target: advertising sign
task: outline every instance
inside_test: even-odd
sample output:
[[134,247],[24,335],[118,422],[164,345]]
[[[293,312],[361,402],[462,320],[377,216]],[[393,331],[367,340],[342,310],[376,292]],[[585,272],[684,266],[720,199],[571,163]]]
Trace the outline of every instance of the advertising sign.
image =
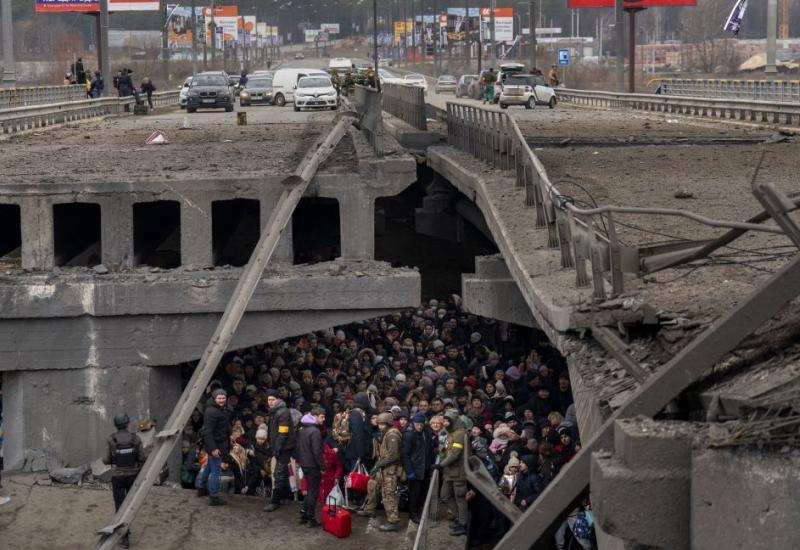
[[136,1],[122,0],[108,0],[108,7],[110,12],[135,11],[159,11],[160,7],[160,2],[157,0],[140,0]]
[[[507,42],[512,42],[514,38],[513,28],[514,22],[513,15],[513,8],[509,7],[495,8],[494,12],[495,28],[495,41],[500,43]],[[491,37],[490,25],[491,21],[491,13],[489,8],[481,8],[481,15],[482,23],[481,27],[483,31],[482,40],[489,40]]]
[[328,32],[330,34],[340,34],[340,23],[321,23],[321,30]]
[[567,48],[559,48],[558,51],[558,65],[570,65],[570,50]]
[[317,41],[321,29],[305,29],[304,40],[307,43],[313,43]]
[[[642,8],[664,6],[679,6],[696,5],[696,0],[645,0],[635,1],[627,0],[623,2],[625,8]],[[570,9],[587,8],[591,8],[614,7],[614,0],[569,0],[568,5]]]
[[51,13],[74,12],[98,12],[100,8],[100,4],[98,0],[36,0],[35,9],[36,13]]
[[[191,8],[180,6],[176,4],[167,4],[167,13],[170,18],[168,24],[168,38],[170,47],[190,47],[193,33],[192,26]],[[204,22],[203,9],[200,7],[195,7],[195,14],[197,21],[197,28],[202,30],[205,26]],[[199,39],[203,39],[201,31]]]
[[394,40],[396,44],[402,43],[403,38],[404,34],[408,39],[412,30],[412,23],[411,19],[406,21],[394,21]]
[[[235,5],[222,5],[220,6],[215,6],[213,14],[215,18],[220,17],[229,17],[238,15],[238,7]],[[211,8],[207,6],[203,8],[204,10],[204,14],[207,18],[211,18]]]
[[239,17],[235,16],[228,16],[216,17],[215,15],[215,21],[217,28],[217,34],[221,33],[222,39],[224,42],[237,41],[239,21]]
[[256,30],[257,23],[255,14],[250,16],[240,16],[240,26],[244,25],[243,26],[243,30],[247,38],[251,43],[255,43],[257,39],[257,28]]

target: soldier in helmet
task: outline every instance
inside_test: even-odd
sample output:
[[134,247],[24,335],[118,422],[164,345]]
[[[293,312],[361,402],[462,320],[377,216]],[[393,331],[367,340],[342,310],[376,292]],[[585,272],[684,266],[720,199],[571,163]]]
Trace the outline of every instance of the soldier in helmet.
[[371,477],[368,484],[368,496],[364,510],[359,510],[356,514],[369,517],[375,516],[379,495],[382,499],[386,515],[387,523],[378,527],[382,531],[399,531],[398,501],[396,496],[398,480],[405,475],[402,465],[401,449],[402,443],[402,434],[394,426],[394,418],[391,412],[385,412],[378,415],[377,424],[382,433],[382,438],[379,450],[379,457],[370,473]]
[[[130,420],[126,413],[115,415],[114,422],[117,431],[108,438],[106,453],[103,459],[104,464],[112,465],[112,489],[115,506],[115,511],[118,511],[135,481],[141,466],[146,458],[140,438],[135,434],[128,431]],[[126,532],[121,541],[122,548],[129,548],[129,532]]]
[[444,426],[447,432],[445,444],[440,454],[440,461],[432,467],[441,471],[443,479],[440,494],[441,501],[450,504],[454,501],[456,512],[456,519],[451,526],[450,535],[455,536],[466,535],[467,514],[466,494],[467,488],[463,456],[466,431],[459,415],[455,410],[448,410],[444,416]]

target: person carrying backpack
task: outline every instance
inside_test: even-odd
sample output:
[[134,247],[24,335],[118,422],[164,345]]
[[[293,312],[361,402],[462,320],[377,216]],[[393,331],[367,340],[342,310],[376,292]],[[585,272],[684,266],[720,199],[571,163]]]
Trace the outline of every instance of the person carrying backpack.
[[[127,430],[131,419],[125,413],[114,416],[114,423],[117,430],[107,440],[106,454],[103,458],[103,463],[112,466],[112,489],[115,506],[115,511],[118,511],[135,481],[140,469],[146,458],[140,437]],[[124,549],[129,547],[129,531],[122,537],[121,545]]]

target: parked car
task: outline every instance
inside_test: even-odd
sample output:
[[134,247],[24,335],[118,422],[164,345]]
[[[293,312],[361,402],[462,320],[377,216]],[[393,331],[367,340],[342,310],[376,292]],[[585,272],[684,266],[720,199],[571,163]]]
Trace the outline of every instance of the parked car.
[[509,75],[524,73],[525,69],[524,65],[516,62],[512,62],[510,63],[505,63],[500,65],[497,75],[494,90],[494,103],[498,103],[500,95],[503,89],[505,82]]
[[186,109],[187,102],[188,98],[188,93],[190,88],[190,84],[192,80],[192,76],[186,78],[180,88],[179,97],[180,109]]
[[425,92],[427,92],[427,80],[423,75],[415,73],[411,73],[404,76],[403,83],[407,85],[422,87]]
[[240,91],[239,98],[241,106],[247,106],[255,104],[273,104],[273,77],[254,76],[249,79],[244,88]]
[[250,77],[270,77],[270,78],[274,76],[275,71],[271,70],[257,70],[252,73],[251,73]]
[[322,75],[316,75],[306,76],[299,79],[294,94],[294,110],[299,111],[304,108],[328,108],[332,110],[336,110],[338,106],[338,94],[328,76],[324,74]]
[[463,96],[470,96],[469,92],[469,88],[472,83],[477,81],[480,75],[474,74],[467,74],[461,76],[458,81],[455,91],[455,95],[458,99]]
[[515,74],[509,75],[505,82],[504,86],[499,98],[499,104],[502,109],[506,109],[511,105],[524,105],[526,109],[533,109],[537,104],[544,105],[548,105],[552,110],[557,102],[556,94],[552,87],[550,87],[542,76],[526,74]]
[[444,93],[446,92],[455,93],[457,86],[457,81],[455,77],[451,75],[443,75],[439,76],[435,85],[435,93]]
[[303,53],[301,52],[296,52],[294,56],[294,59],[297,60],[302,60],[305,58]]
[[318,75],[329,77],[325,71],[318,69],[294,68],[284,68],[276,71],[273,77],[273,100],[275,105],[281,106],[294,101],[294,95],[299,79],[307,76]]
[[192,113],[196,112],[200,108],[224,108],[226,112],[230,112],[234,110],[234,96],[226,77],[218,73],[201,73],[192,78],[189,89],[187,93],[187,112]]

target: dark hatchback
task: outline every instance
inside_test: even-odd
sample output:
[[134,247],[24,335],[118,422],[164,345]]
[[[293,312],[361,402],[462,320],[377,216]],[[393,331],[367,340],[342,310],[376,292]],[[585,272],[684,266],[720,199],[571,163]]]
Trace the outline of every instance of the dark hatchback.
[[195,112],[200,108],[224,108],[226,112],[230,112],[234,110],[234,96],[226,77],[219,73],[210,74],[206,73],[200,73],[192,79],[187,96],[187,112],[191,113]]

